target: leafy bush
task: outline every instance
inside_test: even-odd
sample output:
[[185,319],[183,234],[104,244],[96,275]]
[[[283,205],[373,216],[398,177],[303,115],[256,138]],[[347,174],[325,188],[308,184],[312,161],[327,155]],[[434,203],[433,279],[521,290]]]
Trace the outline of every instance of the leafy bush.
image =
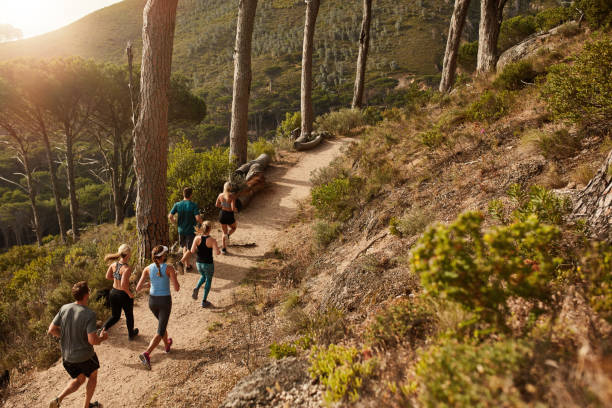
[[528,344],[522,341],[508,340],[478,344],[465,344],[449,339],[431,347],[421,355],[416,367],[416,373],[420,387],[419,400],[423,406],[477,407],[519,407],[524,406],[517,385],[520,381],[519,376],[522,367],[530,357],[531,350]]
[[375,107],[371,106],[368,107],[364,109],[363,110],[363,119],[365,123],[365,124],[370,125],[372,126],[377,124],[383,120],[383,118],[381,110]]
[[313,378],[318,378],[321,383],[325,386],[326,390],[324,398],[328,403],[339,401],[346,398],[352,402],[356,402],[359,398],[359,390],[363,385],[363,381],[373,374],[375,366],[375,359],[370,359],[365,361],[361,361],[359,351],[353,347],[345,347],[332,344],[327,348],[321,348],[315,347],[312,355],[310,359],[311,362],[310,373]]
[[538,186],[532,186],[527,192],[519,184],[514,184],[509,188],[508,195],[516,202],[517,206],[512,215],[515,221],[526,221],[530,216],[535,215],[540,222],[561,226],[564,222],[564,218],[571,210],[571,203],[567,198],[558,196],[545,188]]
[[607,0],[576,0],[576,8],[584,12],[586,20],[592,28],[609,27],[612,25],[612,4]]
[[286,357],[297,356],[297,349],[295,345],[291,343],[278,343],[274,342],[269,346],[270,350],[270,357],[277,359],[281,359]]
[[469,72],[474,71],[476,67],[477,63],[478,41],[473,41],[475,42],[470,42],[461,44],[458,51],[457,58],[458,65],[463,69]]
[[315,129],[328,131],[339,136],[348,136],[351,130],[357,127],[362,126],[366,123],[362,111],[355,109],[341,109],[341,110],[328,113],[318,117],[315,122]]
[[254,160],[260,155],[265,153],[271,157],[271,159],[274,159],[276,155],[276,149],[274,144],[267,140],[263,138],[259,138],[256,142],[249,142],[248,147],[247,154],[248,160]]
[[313,188],[311,192],[312,204],[315,208],[317,215],[330,220],[334,220],[345,221],[351,217],[353,211],[357,206],[361,190],[364,183],[363,179],[356,177],[340,177],[318,187]]
[[577,56],[573,64],[561,64],[553,66],[550,70],[542,90],[542,96],[547,102],[553,114],[560,118],[583,124],[596,123],[607,127],[612,119],[612,71],[612,39],[603,39],[598,41],[586,43],[582,53]]
[[189,186],[193,188],[192,200],[199,206],[200,210],[209,212],[213,210],[217,194],[221,192],[224,184],[228,179],[233,167],[229,162],[227,149],[215,148],[199,153],[194,150],[189,142],[185,139],[170,150],[168,158],[167,183],[168,187],[168,200],[167,204],[169,209],[176,202],[182,200],[182,192],[184,187]]
[[546,158],[551,159],[560,160],[574,156],[582,147],[582,139],[579,134],[570,134],[567,128],[550,133],[541,133],[539,138],[536,142],[538,148]]
[[[412,271],[420,275],[423,286],[429,294],[442,297],[456,302],[467,311],[474,313],[476,321],[486,322],[502,330],[508,329],[505,320],[508,315],[508,298],[516,297],[548,303],[552,292],[552,285],[561,259],[555,257],[554,245],[561,233],[557,227],[543,224],[533,213],[521,221],[517,221],[509,225],[494,228],[486,233],[482,231],[483,216],[479,213],[468,212],[461,215],[449,226],[441,225],[427,229],[411,256]],[[537,313],[542,311],[534,307],[533,312]]]
[[519,43],[537,30],[535,17],[530,15],[520,15],[512,18],[507,19],[502,22],[498,39],[498,46],[500,53]]
[[374,321],[366,330],[366,338],[370,344],[375,346],[390,347],[407,341],[413,346],[417,340],[422,340],[429,334],[431,334],[435,318],[429,310],[420,303],[406,300],[402,300],[383,311],[376,316]]
[[437,128],[435,128],[421,133],[420,132],[419,137],[422,144],[431,149],[435,149],[443,145],[446,139],[445,135]]
[[330,344],[339,340],[345,336],[347,328],[343,312],[335,308],[331,308],[321,312],[317,312],[313,315],[307,318],[302,324],[301,331],[307,335],[305,336],[321,344]]
[[414,208],[409,211],[405,212],[403,216],[399,218],[392,217],[389,223],[389,229],[392,234],[398,236],[412,236],[422,232],[431,220],[431,213],[420,208]]
[[289,138],[292,131],[297,128],[300,128],[301,124],[301,113],[297,112],[291,113],[286,111],[285,118],[277,128],[276,133],[277,138]]
[[537,75],[530,61],[522,60],[517,62],[506,65],[502,71],[497,77],[493,83],[496,88],[506,90],[517,90],[523,88],[528,83],[532,82]]
[[579,276],[583,281],[585,286],[587,298],[592,308],[603,318],[612,325],[612,246],[604,242],[599,243],[595,243],[582,259],[581,265],[576,269]]
[[313,227],[315,235],[315,242],[319,248],[324,248],[326,247],[339,236],[341,229],[341,223],[337,222],[317,221]]
[[576,16],[575,10],[571,7],[564,7],[560,7],[550,8],[542,11],[538,13],[535,17],[535,24],[539,31],[546,31],[560,25],[565,22],[569,21]]
[[511,93],[507,91],[496,93],[489,91],[485,91],[478,100],[472,103],[465,112],[466,117],[474,121],[493,121],[498,119],[508,113],[513,98]]

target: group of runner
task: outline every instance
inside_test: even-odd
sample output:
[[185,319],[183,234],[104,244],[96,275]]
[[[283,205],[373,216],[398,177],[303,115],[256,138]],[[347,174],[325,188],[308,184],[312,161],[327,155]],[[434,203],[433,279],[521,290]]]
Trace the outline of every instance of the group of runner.
[[[105,261],[111,261],[106,273],[106,279],[114,281],[109,296],[112,313],[99,332],[96,328],[96,313],[87,307],[90,291],[86,281],[75,283],[71,291],[75,302],[63,306],[50,324],[48,333],[60,339],[63,365],[72,379],[60,395],[53,398],[49,404],[49,408],[58,408],[65,397],[74,392],[87,381],[85,407],[101,407],[100,402],[91,402],[97,383],[97,371],[100,365],[93,346],[100,344],[108,338],[108,330],[119,321],[122,310],[125,315],[129,341],[135,339],[139,333],[138,328],[134,328],[133,306],[135,293],[130,290],[130,278],[132,270],[129,264],[132,249],[126,244],[122,244],[116,253],[105,255]],[[201,306],[205,308],[212,306],[207,299],[211,287],[214,270],[213,254],[227,254],[230,237],[236,230],[237,226],[234,213],[237,212],[236,197],[230,192],[230,183],[225,183],[223,191],[217,198],[215,206],[220,208],[219,221],[223,229],[222,249],[210,234],[213,222],[203,221],[197,205],[191,199],[193,189],[187,186],[183,191],[183,200],[174,204],[168,216],[169,221],[177,224],[180,244],[184,252],[179,264],[187,270],[191,269],[190,257],[195,254],[197,269],[201,276],[192,292],[192,298],[196,300],[202,285],[204,290]],[[144,288],[146,281],[150,281],[149,308],[158,320],[157,332],[151,340],[147,349],[139,357],[140,362],[150,371],[151,367],[150,354],[163,341],[166,354],[170,352],[173,341],[168,335],[167,328],[172,306],[170,282],[177,293],[180,287],[174,266],[166,263],[169,250],[167,246],[157,245],[152,249],[151,256],[153,262],[144,269],[136,286],[136,292]]]

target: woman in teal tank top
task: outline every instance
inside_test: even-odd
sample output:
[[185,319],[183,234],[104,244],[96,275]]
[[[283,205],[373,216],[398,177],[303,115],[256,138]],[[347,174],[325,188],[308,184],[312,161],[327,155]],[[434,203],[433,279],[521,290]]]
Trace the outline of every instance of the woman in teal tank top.
[[150,280],[149,303],[149,308],[158,320],[158,327],[156,335],[154,336],[145,352],[139,355],[139,359],[147,369],[151,370],[150,359],[150,355],[162,340],[165,346],[165,352],[169,353],[172,343],[172,339],[168,337],[166,328],[168,323],[172,305],[172,298],[170,292],[170,282],[171,280],[175,291],[179,291],[180,287],[174,268],[172,266],[165,263],[168,250],[166,246],[158,245],[152,249],[152,258],[155,261],[144,269],[135,291],[140,290],[144,285],[147,278]]

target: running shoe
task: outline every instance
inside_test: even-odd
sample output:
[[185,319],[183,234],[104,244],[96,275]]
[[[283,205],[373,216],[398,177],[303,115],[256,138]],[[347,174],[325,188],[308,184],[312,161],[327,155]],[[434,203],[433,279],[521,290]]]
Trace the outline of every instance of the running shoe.
[[193,266],[189,264],[188,266],[187,264],[186,270],[189,271],[193,270]]
[[60,401],[57,397],[52,400],[51,400],[49,404],[49,408],[59,408],[60,406]]
[[151,370],[150,358],[147,352],[145,352],[141,354],[140,353],[139,358],[140,360],[147,370]]
[[222,248],[221,251],[221,252],[223,255],[227,255],[227,250],[226,248]]
[[89,408],[102,408],[102,404],[97,401],[96,401],[92,403],[89,403]]
[[168,343],[166,347],[165,348],[165,353],[169,353],[172,345],[173,343],[173,342],[172,338],[168,338]]
[[198,293],[199,289],[198,288],[194,288],[192,294],[192,299],[197,300]]
[[133,334],[129,335],[129,340],[132,341],[137,337],[139,333],[139,329],[137,328],[135,328],[132,333]]
[[203,301],[201,307],[204,308],[208,308],[212,307],[212,303],[208,301]]

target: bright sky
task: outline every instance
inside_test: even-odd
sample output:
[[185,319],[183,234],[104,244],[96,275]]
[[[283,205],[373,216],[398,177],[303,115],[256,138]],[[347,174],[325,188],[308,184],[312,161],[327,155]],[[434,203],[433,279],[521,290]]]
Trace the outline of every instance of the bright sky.
[[9,24],[22,30],[25,37],[30,37],[60,28],[96,10],[117,2],[122,0],[0,0],[0,24]]

